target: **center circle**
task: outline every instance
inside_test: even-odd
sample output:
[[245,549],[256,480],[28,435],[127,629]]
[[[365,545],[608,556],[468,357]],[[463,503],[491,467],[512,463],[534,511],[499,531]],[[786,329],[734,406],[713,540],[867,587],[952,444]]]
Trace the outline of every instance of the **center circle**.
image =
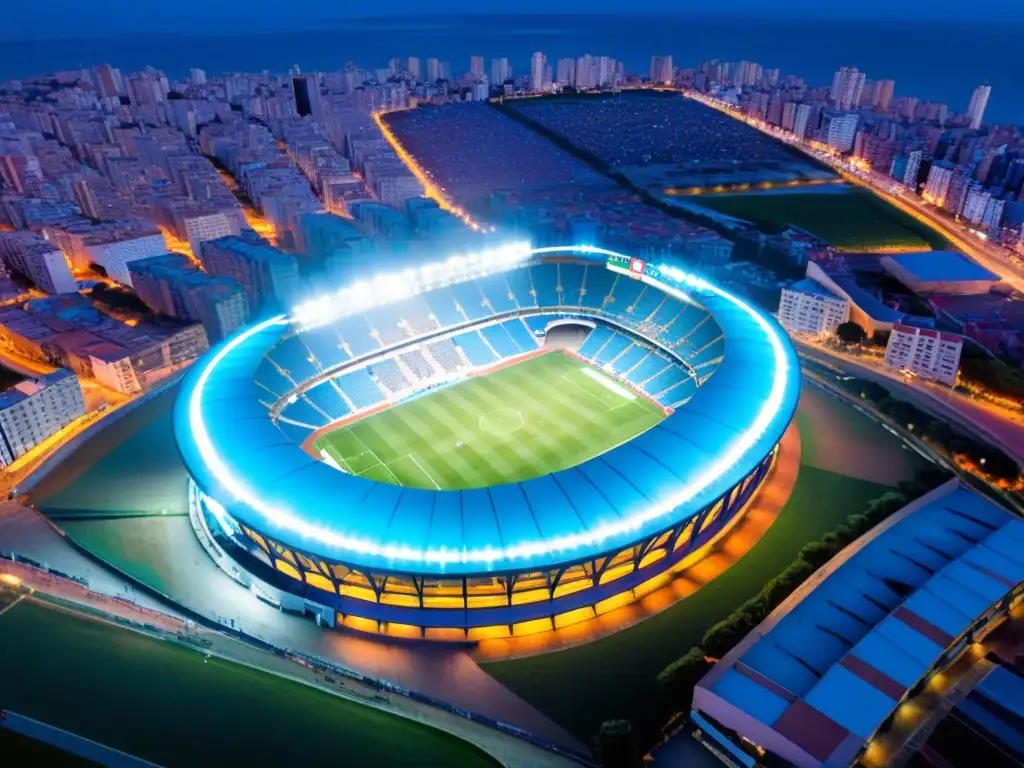
[[509,435],[524,426],[524,419],[520,411],[510,408],[500,408],[480,416],[479,425],[481,430],[499,437]]

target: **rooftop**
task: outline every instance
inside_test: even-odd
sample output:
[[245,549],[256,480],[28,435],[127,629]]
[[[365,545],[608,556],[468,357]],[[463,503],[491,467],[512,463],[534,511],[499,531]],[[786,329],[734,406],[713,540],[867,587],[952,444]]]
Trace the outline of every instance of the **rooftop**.
[[999,276],[976,263],[964,255],[953,251],[927,251],[886,257],[921,282],[986,281],[999,282]]
[[920,680],[927,676],[951,646],[1024,578],[1024,521],[952,480],[909,505],[843,551],[804,584],[708,673],[695,691],[694,706],[719,719],[753,719],[804,754],[823,764],[848,764]]

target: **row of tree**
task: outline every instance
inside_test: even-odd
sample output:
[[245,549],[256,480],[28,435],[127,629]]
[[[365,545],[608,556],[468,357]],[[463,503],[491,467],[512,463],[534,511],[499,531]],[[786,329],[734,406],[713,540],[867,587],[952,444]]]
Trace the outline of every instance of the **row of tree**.
[[925,438],[938,449],[951,456],[963,456],[993,478],[1013,484],[1019,479],[1021,470],[1014,459],[997,447],[977,440],[954,429],[948,422],[932,417],[929,413],[906,401],[893,397],[885,386],[869,381],[855,380],[851,383],[861,398],[870,401],[878,411]]

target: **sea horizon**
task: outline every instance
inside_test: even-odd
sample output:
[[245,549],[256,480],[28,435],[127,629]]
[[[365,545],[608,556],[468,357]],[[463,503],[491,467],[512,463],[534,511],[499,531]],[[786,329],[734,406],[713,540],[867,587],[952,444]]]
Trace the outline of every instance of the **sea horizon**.
[[951,112],[964,112],[974,86],[988,81],[993,89],[985,122],[1024,124],[1024,80],[1014,77],[1018,41],[1024,37],[1024,23],[990,24],[945,21],[755,18],[739,22],[711,16],[649,14],[538,15],[422,16],[281,21],[280,28],[243,31],[206,30],[172,30],[101,37],[70,37],[0,42],[0,81],[38,76],[55,71],[110,64],[128,73],[150,65],[180,79],[194,66],[214,75],[232,72],[283,71],[296,64],[306,71],[333,71],[351,61],[366,69],[385,67],[389,58],[412,56],[450,61],[455,75],[468,70],[469,56],[508,58],[515,72],[525,72],[532,52],[539,49],[553,60],[565,56],[606,55],[621,59],[628,71],[646,75],[651,55],[672,55],[676,66],[695,68],[702,59],[748,60],[804,78],[810,87],[828,85],[839,66],[857,66],[871,79],[895,79],[897,95],[948,103]]

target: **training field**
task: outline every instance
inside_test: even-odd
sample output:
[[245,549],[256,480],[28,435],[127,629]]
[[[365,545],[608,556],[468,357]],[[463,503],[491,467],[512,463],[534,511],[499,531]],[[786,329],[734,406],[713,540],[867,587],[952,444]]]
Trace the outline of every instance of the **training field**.
[[474,488],[520,481],[572,467],[636,436],[659,422],[665,415],[659,407],[593,367],[560,352],[551,352],[487,374],[471,377],[347,425],[319,437],[314,446],[346,472],[382,482],[426,489],[450,490]]

